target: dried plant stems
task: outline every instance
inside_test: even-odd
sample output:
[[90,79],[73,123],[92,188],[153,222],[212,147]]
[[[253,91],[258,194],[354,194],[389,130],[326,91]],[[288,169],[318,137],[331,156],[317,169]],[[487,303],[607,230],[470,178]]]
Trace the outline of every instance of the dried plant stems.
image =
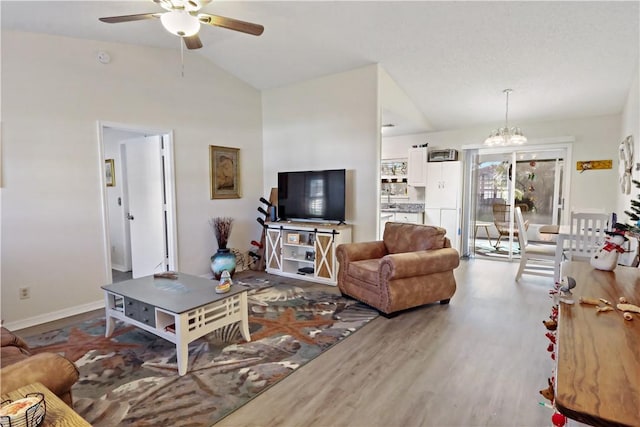
[[210,220],[210,223],[214,231],[218,246],[219,249],[226,249],[227,247],[228,240],[232,227],[234,219],[230,217],[215,217]]

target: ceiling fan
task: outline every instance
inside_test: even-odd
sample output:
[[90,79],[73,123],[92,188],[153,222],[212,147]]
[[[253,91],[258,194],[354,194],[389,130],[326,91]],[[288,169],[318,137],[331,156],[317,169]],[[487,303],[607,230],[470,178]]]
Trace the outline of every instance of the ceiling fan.
[[256,36],[261,35],[265,28],[261,25],[221,16],[198,12],[212,0],[150,0],[162,7],[167,12],[128,15],[98,18],[101,22],[110,23],[118,23],[160,18],[162,24],[166,30],[182,38],[187,49],[198,49],[203,46],[198,34],[201,23],[233,30]]

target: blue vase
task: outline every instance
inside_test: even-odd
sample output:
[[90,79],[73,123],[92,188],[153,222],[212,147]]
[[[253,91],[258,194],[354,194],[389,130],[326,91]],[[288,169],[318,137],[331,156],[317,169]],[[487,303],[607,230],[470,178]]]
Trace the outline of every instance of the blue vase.
[[231,277],[234,274],[236,266],[236,259],[235,254],[231,253],[230,249],[226,248],[216,250],[218,251],[211,258],[211,269],[216,280],[220,280],[221,275],[224,270],[228,271]]

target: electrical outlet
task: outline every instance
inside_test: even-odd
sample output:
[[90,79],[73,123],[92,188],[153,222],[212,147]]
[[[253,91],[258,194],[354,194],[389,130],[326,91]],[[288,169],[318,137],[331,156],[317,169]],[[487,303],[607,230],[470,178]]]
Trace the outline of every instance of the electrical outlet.
[[22,299],[29,299],[30,297],[30,288],[28,287],[22,287],[24,288],[19,288],[19,298]]

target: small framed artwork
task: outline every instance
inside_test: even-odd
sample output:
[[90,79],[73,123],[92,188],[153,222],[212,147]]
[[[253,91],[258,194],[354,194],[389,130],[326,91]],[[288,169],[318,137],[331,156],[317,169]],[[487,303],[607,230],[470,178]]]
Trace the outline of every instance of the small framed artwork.
[[291,233],[287,234],[287,243],[292,244],[299,244],[300,242],[300,235],[297,233]]
[[114,159],[106,159],[105,162],[105,170],[106,186],[109,187],[114,187],[115,185],[115,178]]
[[210,193],[211,199],[221,199],[240,198],[240,178],[239,149],[219,146],[215,146],[211,145],[209,150],[210,160]]

